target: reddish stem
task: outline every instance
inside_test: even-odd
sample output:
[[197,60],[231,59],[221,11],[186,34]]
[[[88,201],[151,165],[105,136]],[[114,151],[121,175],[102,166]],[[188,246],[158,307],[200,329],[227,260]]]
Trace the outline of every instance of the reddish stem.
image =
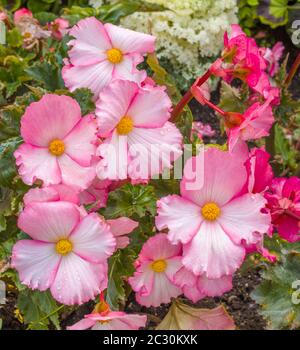
[[284,85],[287,87],[289,86],[300,65],[300,53],[299,53],[294,62],[285,81]]
[[[193,95],[189,89],[178,103],[174,108],[171,114],[171,121],[173,121],[177,119],[177,118],[182,112],[185,106],[190,102],[193,97]],[[200,86],[206,81],[207,81],[211,74],[212,74],[210,70],[208,70],[204,75],[199,78],[194,82],[193,86]]]
[[221,109],[217,106],[213,104],[213,103],[206,99],[202,96],[202,98],[203,102],[211,108],[215,110],[216,112],[220,114],[224,117],[226,114],[226,112]]

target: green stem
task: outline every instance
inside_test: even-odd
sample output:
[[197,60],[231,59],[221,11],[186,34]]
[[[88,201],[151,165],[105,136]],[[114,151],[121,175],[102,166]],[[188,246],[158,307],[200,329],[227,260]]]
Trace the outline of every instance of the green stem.
[[64,308],[65,305],[62,305],[60,306],[56,309],[44,317],[35,322],[33,322],[33,324],[37,324],[47,319],[52,316],[58,312],[63,308]]

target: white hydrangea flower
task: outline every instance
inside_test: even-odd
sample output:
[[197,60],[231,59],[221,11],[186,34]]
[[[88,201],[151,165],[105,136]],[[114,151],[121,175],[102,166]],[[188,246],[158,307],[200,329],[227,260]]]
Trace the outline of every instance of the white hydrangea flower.
[[178,79],[183,89],[187,87],[187,84],[197,76],[203,73],[215,56],[219,54],[223,44],[223,32],[229,29],[230,24],[237,22],[236,11],[237,13],[237,0],[148,0],[148,2],[164,5],[170,9],[170,11],[153,12],[137,12],[122,19],[121,25],[131,29],[155,35],[158,40],[156,45],[158,56],[162,62],[165,62],[166,67],[171,68],[172,72]]

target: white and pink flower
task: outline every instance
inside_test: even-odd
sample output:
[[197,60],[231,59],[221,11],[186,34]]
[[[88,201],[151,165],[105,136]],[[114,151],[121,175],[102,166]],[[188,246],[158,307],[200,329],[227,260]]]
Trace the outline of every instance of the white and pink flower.
[[163,87],[155,87],[148,85],[142,88],[133,82],[120,80],[116,80],[102,91],[96,104],[96,115],[98,119],[99,136],[107,139],[98,147],[97,154],[101,159],[96,168],[97,175],[101,179],[111,179],[116,180],[130,178],[134,180],[146,180],[150,177],[172,167],[172,161],[176,160],[182,153],[181,149],[182,135],[173,123],[169,122],[171,102]]
[[96,138],[97,126],[93,115],[88,115],[82,118],[79,104],[75,100],[70,97],[51,94],[47,94],[42,97],[40,101],[31,103],[27,108],[21,120],[21,132],[24,142],[15,152],[16,163],[19,167],[19,173],[25,183],[31,185],[38,179],[42,180],[44,186],[63,183],[63,184],[73,186],[79,189],[84,189],[88,187],[95,177],[95,169],[91,164],[92,158],[95,154],[96,150]]
[[12,266],[18,271],[21,282],[30,288],[42,291],[49,289],[56,300],[66,305],[81,304],[92,299],[107,287],[107,258],[113,254],[116,243],[109,226],[102,221],[97,214],[93,213],[82,217],[81,212],[74,203],[60,201],[56,202],[32,203],[28,204],[18,218],[18,227],[33,239],[19,240],[13,248],[12,257]]
[[68,330],[83,330],[87,329],[98,330],[137,330],[142,327],[145,327],[147,319],[147,315],[129,314],[124,312],[118,311],[111,311],[108,305],[104,300],[100,300],[100,301],[96,306],[93,312],[84,316],[84,318],[72,326],[67,327]]
[[[208,279],[218,279],[224,276],[232,275],[241,265],[245,256],[244,244],[256,243],[255,232],[266,233],[270,226],[270,215],[261,211],[267,202],[261,194],[248,193],[247,188],[248,176],[243,160],[234,153],[224,152],[215,148],[209,148],[188,160],[185,166],[183,179],[181,183],[181,196],[175,195],[170,195],[159,200],[157,204],[158,215],[156,219],[156,225],[159,230],[169,229],[168,236],[172,244],[183,243],[183,265],[197,276],[205,274]],[[201,162],[203,158],[202,176],[191,169],[197,169],[197,162]]]
[[97,99],[101,90],[113,80],[117,79],[121,79],[133,81],[140,83],[146,78],[146,71],[137,71],[136,66],[144,60],[143,55],[154,51],[155,37],[145,34],[122,28],[109,23],[103,24],[94,17],[90,17],[80,21],[70,30],[69,34],[75,38],[68,43],[72,47],[69,51],[69,58],[70,62],[64,67],[62,73],[66,86],[72,91],[78,88],[86,87],[90,89],[94,94],[95,99]]
[[171,244],[168,239],[166,234],[161,233],[152,237],[144,244],[137,261],[136,262],[136,270],[133,277],[129,277],[129,282],[132,288],[136,293],[136,299],[138,303],[147,307],[152,306],[156,307],[163,303],[169,303],[172,298],[176,297],[182,293],[181,288],[178,288],[174,283],[174,276],[182,267],[181,259],[182,249],[180,244]]

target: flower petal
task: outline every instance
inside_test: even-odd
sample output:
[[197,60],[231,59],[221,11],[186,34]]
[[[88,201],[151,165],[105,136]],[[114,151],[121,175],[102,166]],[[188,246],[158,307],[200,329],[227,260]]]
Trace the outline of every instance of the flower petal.
[[126,115],[131,102],[138,91],[138,85],[133,82],[120,80],[115,80],[100,93],[99,98],[96,104],[96,115],[98,119],[99,132],[100,136],[105,137],[109,135],[113,130],[116,126],[122,117]]
[[98,97],[100,92],[103,88],[109,84],[112,78],[113,66],[108,60],[93,65],[83,66],[77,66],[67,65],[63,67],[62,72],[62,76],[66,85],[72,92],[78,88],[89,88],[93,92],[95,101]]
[[139,127],[150,128],[154,128],[161,127],[167,122],[170,117],[170,111],[172,104],[170,99],[162,87],[150,87],[147,89],[140,89],[131,104],[128,111],[128,115],[132,118],[135,126]]
[[137,52],[142,53],[153,52],[155,48],[155,37],[151,35],[146,34],[119,27],[109,23],[106,23],[104,26],[111,40],[113,47],[120,49],[124,53],[132,53]]
[[99,215],[95,213],[91,213],[83,218],[74,230],[69,238],[73,244],[73,252],[89,262],[97,263],[101,263],[111,256],[115,248],[115,240],[110,230],[109,225],[105,223],[100,219]]
[[129,153],[132,158],[129,165],[128,172],[130,178],[135,180],[142,179],[147,179],[162,172],[166,169],[170,169],[172,166],[172,162],[181,156],[182,152],[181,148],[182,140],[182,135],[173,123],[166,122],[163,127],[157,128],[141,128],[135,127],[130,134],[128,134]]
[[58,158],[59,167],[61,172],[62,182],[67,185],[74,186],[75,188],[84,189],[88,188],[90,184],[91,184],[95,177],[95,169],[93,166],[89,167],[84,167],[79,164],[68,156],[67,154],[64,154]]
[[33,146],[25,143],[19,146],[17,150],[14,152],[14,156],[16,159],[16,163],[18,167],[18,171],[24,183],[31,185],[38,179],[43,181],[44,187],[53,184],[59,184],[61,181],[61,175],[57,160],[57,158],[51,154],[46,148],[41,148]]
[[63,139],[72,129],[81,118],[81,112],[79,104],[72,98],[68,96],[51,94],[46,94],[37,102],[31,103],[27,108],[21,120],[21,134],[25,142],[35,146],[48,147],[50,142],[54,139]]
[[88,329],[92,327],[96,324],[96,321],[92,319],[86,318],[85,318],[72,325],[67,327],[67,330],[84,330]]
[[156,227],[160,230],[168,228],[169,230],[168,236],[171,242],[176,243],[180,242],[184,243],[188,243],[192,238],[198,231],[200,227],[202,220],[201,211],[200,207],[193,203],[177,195],[171,195],[161,198],[157,203],[157,211],[158,215],[155,219]]
[[[247,171],[243,164],[244,160],[230,153],[214,148],[209,148],[203,152],[202,150],[197,157],[190,158],[186,163],[184,170],[184,176],[181,182],[181,195],[186,198],[201,206],[208,202],[214,202],[220,206],[226,203],[243,189],[247,180]],[[202,178],[200,172],[199,189],[189,189],[189,183],[193,184],[197,179],[196,175],[192,169],[198,169],[197,162],[201,166],[200,171],[202,171]],[[201,179],[204,182],[201,184]]]
[[265,207],[266,201],[261,194],[245,194],[245,195],[238,197],[225,205],[225,206],[221,208],[221,215],[218,220],[223,229],[236,244],[241,244],[242,239],[248,244],[252,244],[256,243],[256,237],[252,234],[255,232],[266,233],[271,225],[271,216],[267,213],[262,213],[261,210]]
[[51,287],[51,292],[54,298],[59,302],[68,305],[81,304],[95,298],[101,291],[101,286],[104,280],[107,279],[107,273],[103,268],[103,264],[93,264],[88,262],[72,252],[62,258],[56,277]]
[[60,264],[61,258],[55,251],[55,245],[51,243],[40,242],[32,240],[20,240],[14,245],[12,255],[12,266],[18,271],[21,282],[32,289],[38,289],[41,291],[47,290],[51,285],[55,277]]
[[197,275],[206,273],[208,278],[212,279],[221,277],[224,275],[232,275],[235,270],[242,264],[245,254],[245,249],[242,247],[234,244],[217,222],[211,222],[203,221],[200,228],[199,232],[196,234],[191,242],[183,247],[183,265]]
[[92,156],[94,156],[96,151],[96,147],[95,143],[96,139],[97,126],[94,118],[91,114],[81,119],[79,122],[70,132],[64,139],[65,149],[66,154],[72,158],[76,162],[82,166],[90,166],[91,162]]
[[18,227],[34,239],[45,242],[56,242],[61,239],[68,237],[71,232],[79,222],[80,217],[80,213],[75,204],[67,202],[48,202],[40,203],[36,202],[28,205],[25,208],[20,214],[18,220]]

